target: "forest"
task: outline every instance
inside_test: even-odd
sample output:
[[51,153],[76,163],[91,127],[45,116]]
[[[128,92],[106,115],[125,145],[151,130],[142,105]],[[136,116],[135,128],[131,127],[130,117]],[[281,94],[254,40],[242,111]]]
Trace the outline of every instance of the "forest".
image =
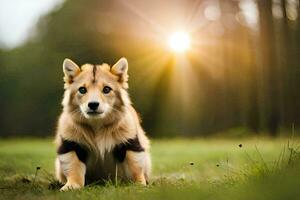
[[[54,134],[58,116],[62,108],[61,103],[63,92],[63,80],[62,63],[65,58],[69,58],[81,65],[85,63],[100,64],[104,62],[112,65],[121,57],[127,57],[129,64],[129,92],[134,105],[140,114],[144,128],[150,137],[197,136],[209,136],[228,132],[239,135],[248,134],[266,134],[274,137],[298,128],[300,124],[300,59],[300,11],[299,0],[214,0],[198,1],[192,0],[178,1],[137,1],[114,0],[110,1],[98,0],[70,0],[64,2],[46,15],[41,17],[36,25],[32,28],[30,37],[21,45],[11,50],[0,43],[0,105],[1,109],[0,118],[1,136],[5,137],[26,135],[39,136],[50,136]],[[191,48],[183,54],[173,53],[166,45],[168,36],[177,29],[186,30],[191,36]]]

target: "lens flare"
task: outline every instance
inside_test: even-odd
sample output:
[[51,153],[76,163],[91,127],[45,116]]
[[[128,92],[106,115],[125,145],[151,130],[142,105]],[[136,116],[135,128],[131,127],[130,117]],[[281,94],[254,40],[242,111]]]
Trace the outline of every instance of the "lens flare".
[[185,51],[189,49],[190,45],[190,38],[187,32],[182,31],[178,31],[173,33],[168,40],[168,45],[172,51],[179,53],[185,52]]

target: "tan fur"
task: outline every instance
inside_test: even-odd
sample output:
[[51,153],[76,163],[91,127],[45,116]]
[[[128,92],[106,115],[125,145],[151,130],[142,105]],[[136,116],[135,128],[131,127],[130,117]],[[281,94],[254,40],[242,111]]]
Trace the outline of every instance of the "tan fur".
[[144,166],[140,165],[140,163],[145,163],[144,158],[145,160],[144,152],[140,153],[137,153],[132,151],[128,151],[126,155],[126,158],[128,165],[129,170],[132,172],[132,176],[134,181],[145,185],[146,184],[146,180],[144,174]]
[[[63,111],[59,119],[55,143],[59,147],[63,139],[74,141],[87,147],[94,153],[95,157],[90,163],[95,163],[100,162],[103,167],[103,171],[106,171],[113,175],[115,168],[115,162],[110,162],[111,152],[115,146],[128,140],[138,137],[140,144],[146,150],[143,152],[137,152],[127,151],[124,163],[118,164],[118,175],[122,179],[129,180],[145,184],[149,177],[151,165],[149,150],[149,141],[140,125],[140,120],[135,110],[132,106],[126,90],[128,87],[127,81],[128,77],[127,72],[128,67],[126,58],[121,58],[115,65],[111,67],[107,64],[97,65],[95,70],[94,65],[86,64],[79,68],[75,63],[68,59],[64,60],[65,86],[64,84],[65,91],[62,103],[63,107]],[[67,161],[61,158],[62,155],[58,155],[56,162],[56,175],[59,181],[67,184],[61,190],[81,188],[84,184],[82,174],[89,173],[89,168],[93,169],[93,164],[87,164],[87,172],[85,172],[80,161],[73,151],[72,158]],[[103,113],[96,117],[90,117],[85,111],[87,103],[92,99],[97,99],[100,103],[99,110],[103,109]],[[108,95],[101,92],[104,86],[108,86],[113,89]],[[78,88],[83,86],[86,87],[88,92],[83,95],[78,92]],[[69,173],[65,173],[62,162],[68,162],[66,166],[70,168]],[[112,163],[112,167],[109,163]]]
[[78,158],[75,152],[71,152],[58,156],[59,166],[57,166],[61,171],[60,170],[61,175],[65,176],[60,178],[66,179],[64,177],[68,178],[66,184],[60,189],[62,190],[77,189],[83,187],[85,182],[85,178],[84,177],[86,168],[84,164]]

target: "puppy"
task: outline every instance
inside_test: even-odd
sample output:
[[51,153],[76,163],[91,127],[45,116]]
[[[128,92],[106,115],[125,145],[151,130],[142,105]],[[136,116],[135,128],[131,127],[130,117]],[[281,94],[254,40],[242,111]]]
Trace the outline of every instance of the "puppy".
[[149,141],[144,132],[140,124],[140,120],[135,110],[132,106],[129,96],[127,92],[128,86],[128,63],[126,58],[122,58],[112,67],[107,64],[97,65],[86,64],[80,67],[69,59],[65,59],[63,63],[64,81],[64,97],[62,102],[63,110],[59,118],[55,142],[57,147],[57,156],[55,164],[57,179],[65,185],[60,190],[78,189],[84,187],[84,185],[94,182],[117,181],[131,181],[145,185],[148,181],[151,169],[151,162],[149,148]]

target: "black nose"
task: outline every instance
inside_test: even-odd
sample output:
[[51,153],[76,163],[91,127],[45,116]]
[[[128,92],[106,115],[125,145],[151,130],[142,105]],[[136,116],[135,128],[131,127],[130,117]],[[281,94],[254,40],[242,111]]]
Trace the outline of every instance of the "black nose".
[[97,102],[90,102],[89,104],[88,102],[88,106],[91,110],[95,110],[93,111],[97,110],[97,109],[99,105],[99,103]]

